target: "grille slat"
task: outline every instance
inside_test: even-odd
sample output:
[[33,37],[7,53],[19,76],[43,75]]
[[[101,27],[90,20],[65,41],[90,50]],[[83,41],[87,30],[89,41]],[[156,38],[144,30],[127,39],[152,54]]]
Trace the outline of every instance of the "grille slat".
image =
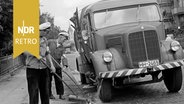
[[[160,51],[159,46],[158,39],[156,31],[152,30],[147,30],[149,31],[144,31],[144,35],[142,31],[137,32],[133,33],[130,33],[129,36],[129,40],[130,54],[133,62],[133,66],[136,67],[138,67],[138,62],[149,60],[158,59],[160,59]],[[146,56],[146,51],[148,56],[147,58]],[[145,43],[144,40],[144,36],[145,38]]]

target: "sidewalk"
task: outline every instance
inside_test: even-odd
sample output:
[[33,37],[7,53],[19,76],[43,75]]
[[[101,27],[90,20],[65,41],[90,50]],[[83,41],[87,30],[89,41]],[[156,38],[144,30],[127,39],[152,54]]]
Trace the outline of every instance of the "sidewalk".
[[25,74],[25,70],[23,68],[18,71],[14,73],[16,74],[14,76],[10,76],[0,81],[0,103],[3,104],[23,104],[21,103],[24,98],[28,97],[26,78]]
[[[28,94],[27,87],[26,74],[26,70],[23,68],[20,69],[20,70],[16,72],[14,76],[8,76],[10,77],[6,78],[5,79],[0,81],[0,104],[28,104]],[[55,100],[50,100],[50,104],[72,104],[70,103],[74,104],[74,102],[70,102],[66,100],[62,100],[58,99],[58,96],[56,96],[56,92],[55,91],[55,87],[54,85],[56,84],[53,84],[53,93],[56,98]],[[70,93],[70,92],[65,86],[65,93]]]

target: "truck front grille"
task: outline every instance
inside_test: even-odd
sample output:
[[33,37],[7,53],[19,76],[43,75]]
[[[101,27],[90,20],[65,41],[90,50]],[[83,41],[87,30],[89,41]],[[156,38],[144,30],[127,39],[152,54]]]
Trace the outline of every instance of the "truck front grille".
[[141,31],[133,33],[130,33],[129,36],[129,41],[130,53],[132,60],[133,66],[136,67],[138,66],[138,62],[143,61],[157,59],[161,60],[160,59],[160,51],[158,39],[156,31],[152,30],[149,30],[145,31]]

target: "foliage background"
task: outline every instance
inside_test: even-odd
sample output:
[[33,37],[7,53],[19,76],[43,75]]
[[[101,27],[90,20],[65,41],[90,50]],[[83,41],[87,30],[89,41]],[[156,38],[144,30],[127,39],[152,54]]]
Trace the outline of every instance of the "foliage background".
[[13,51],[12,52],[13,48],[12,46],[13,42],[12,44],[13,34],[12,36],[13,32],[13,0],[0,0],[0,38],[1,36],[0,41],[0,56],[8,55],[12,53]]

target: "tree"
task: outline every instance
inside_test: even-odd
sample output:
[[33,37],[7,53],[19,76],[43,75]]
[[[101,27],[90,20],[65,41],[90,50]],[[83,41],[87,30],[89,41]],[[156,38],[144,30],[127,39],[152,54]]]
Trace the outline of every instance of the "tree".
[[2,51],[4,52],[1,52],[0,56],[4,55],[8,53],[8,54],[12,54],[13,50],[12,46],[8,46],[13,44],[9,44],[12,42],[13,38],[13,0],[0,0],[0,38],[1,36],[0,41],[0,49],[4,50]]

